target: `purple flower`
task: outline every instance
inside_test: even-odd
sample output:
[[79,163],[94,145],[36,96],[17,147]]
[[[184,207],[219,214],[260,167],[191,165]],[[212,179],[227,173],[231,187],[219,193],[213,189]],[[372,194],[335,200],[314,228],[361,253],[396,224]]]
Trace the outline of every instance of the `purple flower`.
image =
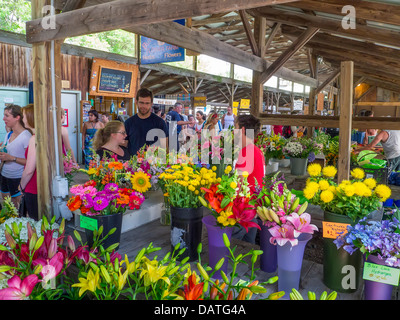
[[82,202],[85,208],[89,208],[93,207],[94,204],[92,196],[88,194],[83,194],[81,197]]
[[110,183],[106,184],[104,188],[104,192],[114,193],[118,192],[118,185],[115,183]]
[[93,200],[94,202],[94,210],[99,211],[103,210],[104,209],[108,206],[110,201],[107,198],[107,197],[96,196]]
[[315,160],[315,156],[314,152],[310,152],[309,157],[308,155],[308,160],[309,162],[313,162]]

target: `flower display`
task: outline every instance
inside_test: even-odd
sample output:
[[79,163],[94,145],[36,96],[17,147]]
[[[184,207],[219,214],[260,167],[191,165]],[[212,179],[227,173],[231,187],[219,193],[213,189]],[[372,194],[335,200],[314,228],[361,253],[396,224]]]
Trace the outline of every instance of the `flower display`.
[[349,216],[354,221],[358,218],[362,218],[381,207],[381,203],[387,200],[391,194],[391,190],[388,186],[381,184],[377,184],[375,179],[371,178],[365,179],[365,174],[364,170],[360,168],[356,168],[351,171],[351,180],[342,180],[339,184],[334,181],[337,170],[334,166],[327,166],[322,169],[319,164],[310,164],[307,169],[311,177],[306,181],[306,185],[303,191],[304,197],[313,204],[318,205],[324,210],[335,213]]
[[289,138],[283,149],[283,154],[288,157],[295,158],[307,158],[311,162],[315,160],[315,154],[321,153],[322,146],[316,143],[313,139],[302,136],[304,137],[295,137]]
[[132,189],[124,188],[119,187],[116,183],[110,183],[105,184],[103,190],[99,190],[94,186],[89,183],[85,183],[84,185],[75,185],[69,189],[72,194],[67,203],[67,207],[72,211],[79,210],[82,214],[87,216],[108,215],[123,213],[128,209],[139,209],[145,199],[143,194]]
[[64,175],[68,182],[68,185],[71,186],[73,179],[76,173],[78,173],[80,168],[78,164],[72,160],[72,155],[70,150],[68,150],[67,154],[63,159]]
[[260,132],[255,139],[255,145],[263,151],[265,158],[267,164],[270,159],[283,159],[284,157],[283,149],[285,146],[287,141],[283,136],[273,134],[269,135],[264,132]]
[[303,233],[312,234],[319,229],[315,225],[311,224],[311,218],[310,214],[305,212],[309,203],[306,202],[300,205],[300,198],[287,189],[286,184],[282,181],[278,181],[274,183],[273,188],[265,187],[258,192],[257,199],[257,214],[263,224],[269,228],[269,232],[271,233],[270,242],[281,246],[288,242],[293,246],[298,245],[298,237]]
[[169,167],[158,177],[163,183],[163,188],[168,195],[169,201],[171,206],[179,208],[197,208],[201,206],[198,196],[204,192],[200,189],[203,187],[208,188],[211,184],[215,183],[217,179],[215,171],[203,167],[201,168],[192,164],[180,163],[182,164],[176,164]]
[[373,221],[366,221],[365,217],[354,226],[347,226],[347,233],[338,236],[334,242],[338,248],[343,247],[343,249],[352,254],[354,251],[359,250],[368,257],[370,254],[375,255],[384,260],[386,266],[400,268],[400,232],[399,234],[400,222],[394,216],[391,220]]
[[218,179],[218,182],[212,184],[209,188],[204,187],[200,188],[205,192],[204,197],[199,196],[200,201],[206,208],[210,209],[216,220],[218,226],[223,227],[239,225],[243,226],[247,232],[249,227],[255,227],[260,229],[257,223],[251,221],[256,215],[255,207],[250,202],[252,196],[248,185],[246,172],[243,174],[243,178],[240,178],[237,170],[232,170],[232,166],[228,166],[225,170],[225,175]]

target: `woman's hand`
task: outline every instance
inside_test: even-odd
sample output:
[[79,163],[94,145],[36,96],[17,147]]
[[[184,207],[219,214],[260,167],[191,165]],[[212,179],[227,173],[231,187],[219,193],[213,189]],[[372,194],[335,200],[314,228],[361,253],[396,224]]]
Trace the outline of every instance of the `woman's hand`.
[[5,162],[10,161],[12,161],[15,157],[7,153],[1,152],[0,153],[0,160]]

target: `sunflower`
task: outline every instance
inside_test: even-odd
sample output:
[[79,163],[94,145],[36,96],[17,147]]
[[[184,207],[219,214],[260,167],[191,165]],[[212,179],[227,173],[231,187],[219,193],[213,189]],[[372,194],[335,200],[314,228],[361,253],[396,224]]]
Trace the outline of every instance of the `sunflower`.
[[131,180],[132,188],[137,191],[143,193],[145,192],[151,187],[150,180],[149,176],[146,173],[138,171],[132,175]]

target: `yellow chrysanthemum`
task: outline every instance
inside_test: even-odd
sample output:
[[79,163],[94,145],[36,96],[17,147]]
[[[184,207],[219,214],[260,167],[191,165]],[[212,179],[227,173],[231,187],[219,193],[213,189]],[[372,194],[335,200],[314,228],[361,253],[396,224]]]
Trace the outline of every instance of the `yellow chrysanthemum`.
[[350,197],[354,195],[355,191],[355,189],[353,185],[345,185],[343,189],[346,195],[346,196]]
[[336,173],[337,175],[337,171],[336,167],[332,166],[327,166],[322,169],[322,174],[326,177],[331,178],[335,177]]
[[303,190],[304,197],[309,200],[313,198],[315,196],[316,192],[317,191],[313,188],[307,187]]
[[368,178],[363,181],[365,185],[367,185],[369,189],[374,189],[376,187],[377,183],[375,179],[373,178]]
[[363,179],[365,177],[365,173],[363,169],[359,168],[356,168],[351,171],[351,176],[356,179]]
[[237,183],[233,181],[230,183],[230,187],[233,189],[235,189],[237,187]]
[[143,193],[147,191],[151,186],[150,179],[148,175],[146,173],[138,171],[139,172],[136,172],[132,175],[131,180],[132,188],[137,191]]
[[307,168],[307,170],[310,176],[315,177],[320,175],[321,171],[321,166],[318,164],[310,164]]
[[331,202],[334,198],[334,193],[333,195],[332,191],[328,190],[323,190],[325,191],[322,191],[320,195],[320,199],[325,203],[327,203]]
[[355,190],[355,194],[359,196],[364,196],[366,193],[368,188],[363,182],[359,182],[357,181],[352,184]]
[[375,192],[382,202],[386,201],[391,195],[391,190],[388,186],[381,184],[376,187]]
[[328,189],[330,185],[328,181],[326,180],[321,180],[317,183],[319,184],[319,188],[323,191]]

